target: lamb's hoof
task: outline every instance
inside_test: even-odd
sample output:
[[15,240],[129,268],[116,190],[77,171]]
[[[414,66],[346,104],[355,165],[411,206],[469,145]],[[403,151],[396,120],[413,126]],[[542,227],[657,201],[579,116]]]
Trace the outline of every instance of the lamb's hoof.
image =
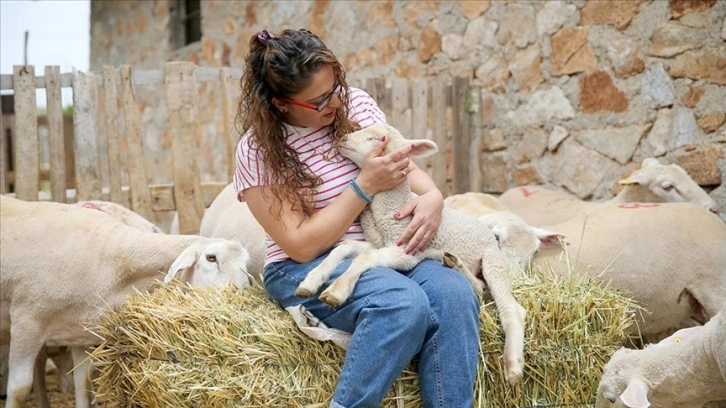
[[322,292],[319,298],[321,301],[325,303],[334,308],[336,308],[342,304],[343,302],[344,304],[345,299],[341,299],[333,293],[327,290]]
[[517,365],[516,367],[505,367],[505,379],[507,383],[511,386],[515,386],[517,384],[522,380],[523,376],[523,370],[521,365]]
[[295,292],[295,296],[300,297],[306,298],[311,296],[315,293],[310,290],[306,288],[302,287],[298,287],[296,291]]

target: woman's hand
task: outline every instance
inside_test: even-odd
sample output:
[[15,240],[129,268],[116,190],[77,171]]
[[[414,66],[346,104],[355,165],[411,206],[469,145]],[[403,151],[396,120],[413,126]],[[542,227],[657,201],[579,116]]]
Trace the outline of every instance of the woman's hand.
[[397,219],[400,219],[412,215],[412,220],[397,241],[397,246],[406,245],[405,252],[413,255],[426,249],[431,242],[440,224],[444,205],[442,195],[439,190],[434,189],[416,197],[410,201],[393,216]]
[[404,181],[409,170],[410,159],[408,156],[414,147],[408,144],[397,149],[386,155],[382,155],[385,148],[388,142],[388,137],[381,140],[380,144],[367,158],[361,169],[361,172],[357,178],[358,183],[364,192],[371,197],[379,192],[389,190],[398,186]]

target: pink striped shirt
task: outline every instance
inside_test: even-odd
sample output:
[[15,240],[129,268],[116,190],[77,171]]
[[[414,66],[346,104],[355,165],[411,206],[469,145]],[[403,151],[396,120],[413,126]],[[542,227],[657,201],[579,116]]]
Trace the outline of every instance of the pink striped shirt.
[[[330,127],[326,126],[320,129],[295,127],[286,124],[286,143],[296,151],[301,161],[308,166],[310,170],[321,178],[322,182],[317,188],[313,197],[315,210],[319,210],[327,206],[348,187],[349,182],[359,174],[360,170],[354,163],[340,155],[330,136]],[[280,180],[274,180],[272,175],[265,169],[265,163],[259,158],[259,146],[248,131],[241,139],[236,150],[236,170],[234,176],[234,186],[237,194],[250,187],[277,184]],[[386,123],[386,117],[377,104],[365,91],[355,88],[350,88],[349,109],[349,117],[363,128],[379,123]],[[267,234],[265,265],[290,258]],[[348,229],[342,239],[364,240],[363,230],[358,219]]]

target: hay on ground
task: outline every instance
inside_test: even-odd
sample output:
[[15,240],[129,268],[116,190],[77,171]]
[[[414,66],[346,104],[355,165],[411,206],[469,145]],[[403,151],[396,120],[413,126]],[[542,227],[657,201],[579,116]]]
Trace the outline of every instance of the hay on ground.
[[[151,293],[133,295],[120,310],[105,312],[103,324],[96,331],[105,341],[90,356],[101,374],[94,380],[99,399],[109,406],[142,407],[328,407],[346,352],[329,342],[318,342],[301,333],[289,315],[270,300],[260,287],[238,291],[232,288],[216,292],[172,285],[159,288]],[[513,294],[526,310],[525,377],[514,389],[506,385],[503,374],[503,337],[494,303],[483,304],[481,310],[481,349],[476,393],[477,407],[585,406],[594,403],[595,392],[603,366],[624,341],[626,327],[633,323],[635,308],[631,301],[620,294],[593,281],[581,281],[575,278],[560,279],[549,269],[533,276],[516,278],[513,282]],[[384,402],[383,407],[421,407],[416,370],[411,366],[396,382]]]

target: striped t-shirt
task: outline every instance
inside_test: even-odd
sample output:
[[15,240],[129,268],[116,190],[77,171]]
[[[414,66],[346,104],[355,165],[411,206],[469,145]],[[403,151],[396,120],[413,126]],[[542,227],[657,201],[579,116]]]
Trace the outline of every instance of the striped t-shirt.
[[[313,197],[315,210],[319,210],[327,206],[348,187],[349,182],[359,174],[360,170],[352,161],[340,155],[330,136],[330,126],[316,129],[286,125],[286,143],[296,151],[300,160],[323,181],[317,188]],[[265,163],[259,158],[259,146],[248,131],[241,139],[236,150],[236,170],[234,176],[234,187],[238,194],[248,188],[256,186],[270,185],[278,183],[265,168]],[[349,117],[363,128],[379,123],[386,123],[386,117],[377,104],[365,91],[355,88],[350,88],[349,107]],[[290,258],[267,234],[265,265]],[[364,240],[363,230],[358,219],[348,229],[342,239]]]

